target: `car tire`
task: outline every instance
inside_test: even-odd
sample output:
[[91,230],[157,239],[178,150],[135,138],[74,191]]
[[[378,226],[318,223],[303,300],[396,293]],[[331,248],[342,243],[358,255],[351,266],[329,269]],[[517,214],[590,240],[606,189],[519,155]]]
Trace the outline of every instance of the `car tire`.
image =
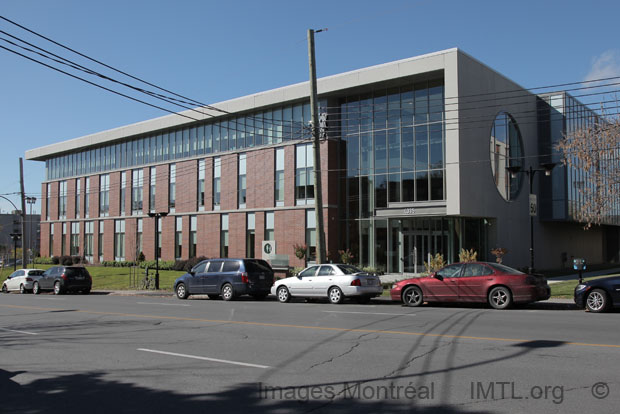
[[22,294],[26,294],[27,292],[27,291],[22,283],[21,285],[20,283],[20,293]]
[[489,305],[495,309],[505,309],[511,306],[512,302],[512,295],[509,289],[505,287],[501,286],[494,287],[489,293],[488,298]]
[[336,286],[332,287],[328,290],[328,296],[330,303],[335,304],[339,304],[343,302],[344,298],[344,296],[341,290],[341,289]]
[[235,295],[233,287],[230,283],[227,283],[222,286],[221,291],[221,296],[224,301],[230,301],[234,299]]
[[34,282],[33,289],[33,294],[35,294],[36,295],[41,293],[41,291],[40,286],[38,282]]
[[175,291],[176,293],[177,298],[183,300],[188,298],[189,294],[186,287],[184,283],[179,283],[176,287]]
[[8,290],[6,284],[3,284],[2,287],[2,293],[8,293]]
[[53,291],[55,295],[59,295],[63,293],[62,288],[59,281],[56,281],[54,284],[54,286]]
[[277,295],[278,301],[282,303],[286,303],[290,301],[291,297],[290,293],[286,286],[280,286],[277,290]]
[[423,293],[421,289],[417,286],[409,286],[403,291],[402,296],[402,301],[406,306],[415,307],[422,305],[424,301],[423,297]]
[[605,291],[601,289],[594,289],[590,291],[586,297],[586,308],[589,312],[598,313],[604,312],[607,309],[609,302],[607,295]]
[[269,295],[264,293],[262,294],[253,294],[251,295],[253,299],[258,300],[263,300]]

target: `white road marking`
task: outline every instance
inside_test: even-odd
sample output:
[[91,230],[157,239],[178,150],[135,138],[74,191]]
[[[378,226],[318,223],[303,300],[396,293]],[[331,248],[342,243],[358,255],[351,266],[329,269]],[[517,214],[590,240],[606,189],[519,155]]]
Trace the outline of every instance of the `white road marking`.
[[38,335],[38,333],[29,332],[25,331],[13,330],[5,328],[0,328],[0,330],[5,331],[17,333],[23,334],[34,335]]
[[369,312],[365,312],[345,311],[323,311],[321,312],[330,313],[336,313],[351,314],[355,314],[376,315],[380,315],[399,316],[416,316],[416,314],[411,314],[393,313],[389,313]]
[[137,304],[150,305],[155,305],[174,306],[181,306],[188,307],[192,305],[187,304],[181,304],[167,303],[149,302],[137,302]]
[[266,369],[270,369],[272,367],[268,366],[260,365],[241,362],[226,360],[210,358],[198,356],[177,353],[148,349],[139,348],[138,351],[148,352],[166,355],[182,357],[201,360],[229,364],[251,367],[258,368]]
[[40,297],[37,299],[46,300],[65,300],[65,298],[51,297]]

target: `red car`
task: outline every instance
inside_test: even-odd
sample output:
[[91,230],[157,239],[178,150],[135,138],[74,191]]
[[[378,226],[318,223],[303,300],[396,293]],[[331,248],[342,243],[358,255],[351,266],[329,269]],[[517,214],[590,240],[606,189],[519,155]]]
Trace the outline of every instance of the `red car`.
[[400,301],[409,306],[419,306],[426,302],[476,302],[483,303],[488,302],[494,309],[504,309],[515,303],[526,303],[549,299],[550,295],[550,289],[544,277],[525,274],[517,270],[501,264],[488,262],[453,263],[426,277],[413,278],[396,282],[390,292],[392,300]]

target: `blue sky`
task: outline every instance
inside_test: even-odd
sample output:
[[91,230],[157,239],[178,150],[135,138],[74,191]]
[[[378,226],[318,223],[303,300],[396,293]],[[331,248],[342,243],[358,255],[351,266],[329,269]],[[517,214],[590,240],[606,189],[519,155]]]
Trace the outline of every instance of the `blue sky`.
[[[102,2],[62,0],[1,0],[1,15],[107,64],[198,101],[211,103],[308,80],[306,30],[328,28],[327,32],[316,34],[317,75],[325,76],[453,47],[461,49],[525,87],[534,87],[620,75],[620,47],[617,30],[620,2],[611,0],[571,1],[430,0],[278,1],[107,0]],[[26,150],[160,116],[163,112],[106,92],[43,67],[0,49],[0,193],[19,205],[19,196],[9,194],[19,191],[18,159]],[[44,172],[43,163],[25,161],[26,192],[39,198]],[[61,50],[1,20],[0,29],[60,54]],[[11,205],[0,198],[0,209],[4,212],[12,210]],[[63,51],[63,56],[85,63]]]

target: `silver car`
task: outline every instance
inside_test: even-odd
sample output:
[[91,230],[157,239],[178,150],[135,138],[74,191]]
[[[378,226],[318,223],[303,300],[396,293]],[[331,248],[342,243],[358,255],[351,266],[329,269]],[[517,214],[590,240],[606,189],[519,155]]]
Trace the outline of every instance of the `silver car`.
[[2,285],[2,292],[17,291],[24,293],[31,292],[33,288],[33,283],[41,277],[45,270],[37,269],[18,269],[7,277],[7,278]]
[[372,297],[381,295],[383,290],[380,279],[376,276],[362,271],[354,266],[346,264],[321,264],[308,267],[295,276],[279,280],[274,285],[271,290],[272,294],[276,295],[280,302],[286,303],[293,297],[314,298],[327,297],[332,304],[340,304],[346,297],[353,297],[360,303],[368,303]]

